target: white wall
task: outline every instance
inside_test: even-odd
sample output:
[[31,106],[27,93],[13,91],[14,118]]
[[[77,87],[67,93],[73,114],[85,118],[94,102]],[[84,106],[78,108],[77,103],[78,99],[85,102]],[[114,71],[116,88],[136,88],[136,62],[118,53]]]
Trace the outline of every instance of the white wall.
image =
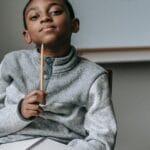
[[81,47],[104,47],[131,46],[138,46],[145,45],[150,46],[150,1],[148,0],[71,0],[76,10],[76,15],[80,18],[81,22],[81,29],[79,33],[75,38],[75,43]]

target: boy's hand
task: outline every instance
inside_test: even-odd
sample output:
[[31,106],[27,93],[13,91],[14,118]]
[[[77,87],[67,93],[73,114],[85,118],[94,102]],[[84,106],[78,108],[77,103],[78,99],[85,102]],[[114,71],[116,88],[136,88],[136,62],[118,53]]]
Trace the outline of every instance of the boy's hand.
[[43,103],[41,104],[45,103],[45,101],[46,93],[40,90],[35,90],[31,91],[28,95],[26,95],[21,104],[21,106],[20,111],[22,116],[26,119],[31,119],[29,118],[33,117],[40,116],[38,115],[42,112],[42,108],[38,106],[40,105],[38,104]]

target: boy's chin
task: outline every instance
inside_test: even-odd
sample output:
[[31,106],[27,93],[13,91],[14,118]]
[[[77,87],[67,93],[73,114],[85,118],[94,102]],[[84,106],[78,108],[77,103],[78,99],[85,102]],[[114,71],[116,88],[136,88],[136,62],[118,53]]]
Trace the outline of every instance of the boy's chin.
[[42,40],[42,43],[46,45],[54,45],[58,43],[58,39],[56,37],[52,37],[46,36],[48,37],[44,37]]
[[58,39],[54,38],[45,38],[44,40],[43,38],[42,44],[43,42],[44,46],[51,47],[61,47],[65,45],[66,45],[67,42],[68,44],[68,40],[63,40],[65,39],[62,40],[61,38],[61,40],[57,38]]
[[44,47],[49,49],[53,48],[57,49],[55,48],[58,48],[62,46],[62,44],[60,44],[54,41],[43,41]]
[[56,41],[52,40],[44,40],[42,43],[46,46],[54,46],[58,44]]

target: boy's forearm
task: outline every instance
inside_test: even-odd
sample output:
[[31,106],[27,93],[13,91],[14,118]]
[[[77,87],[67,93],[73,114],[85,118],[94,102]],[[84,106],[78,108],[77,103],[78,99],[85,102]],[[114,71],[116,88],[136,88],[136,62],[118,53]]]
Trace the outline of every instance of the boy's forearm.
[[70,144],[69,142],[69,147],[73,148],[70,150],[113,150],[109,147],[111,146],[105,145],[99,141],[95,140],[85,141],[87,140],[75,139],[77,140],[73,140]]
[[0,126],[0,137],[13,133],[22,129],[30,123],[30,121],[26,121],[21,119],[18,113],[18,105],[10,105],[1,109],[0,110],[0,123],[1,121]]
[[116,134],[117,130],[115,117],[114,114],[112,107],[112,103],[110,101],[109,86],[107,77],[105,74],[101,76],[97,78],[97,79],[93,84],[90,90],[89,97],[89,103],[87,109],[87,113],[85,117],[84,124],[84,126],[88,134],[86,138],[82,140],[83,139],[76,139],[70,142],[69,145],[73,147],[73,150],[79,150],[77,149],[88,150],[112,150],[113,147],[115,143]]

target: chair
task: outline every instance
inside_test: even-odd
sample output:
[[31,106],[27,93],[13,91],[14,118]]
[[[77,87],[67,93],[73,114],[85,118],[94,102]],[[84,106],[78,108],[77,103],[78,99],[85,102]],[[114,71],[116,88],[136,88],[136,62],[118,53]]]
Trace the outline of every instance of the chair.
[[112,99],[112,76],[113,74],[111,69],[106,69],[108,73],[108,79],[110,90],[110,95]]

